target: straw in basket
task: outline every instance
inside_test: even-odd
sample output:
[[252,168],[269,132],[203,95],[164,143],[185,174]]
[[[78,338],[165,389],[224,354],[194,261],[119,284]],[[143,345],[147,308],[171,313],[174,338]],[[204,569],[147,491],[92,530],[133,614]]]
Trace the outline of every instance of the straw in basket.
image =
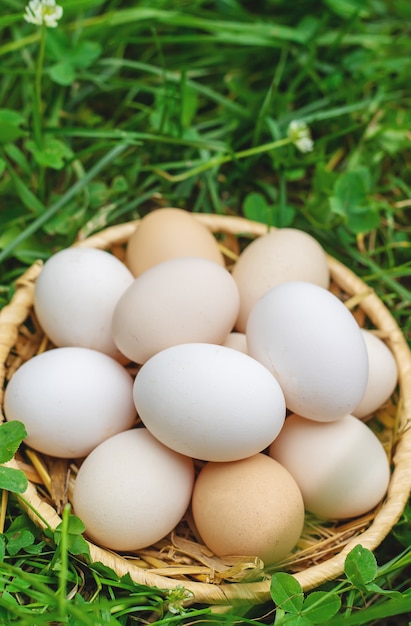
[[[306,591],[343,574],[346,553],[359,544],[371,550],[375,549],[388,534],[401,515],[407,502],[411,486],[411,356],[406,340],[392,315],[375,293],[355,274],[329,255],[328,260],[333,289],[351,309],[361,323],[375,330],[391,349],[396,360],[399,373],[398,391],[392,399],[392,409],[376,415],[378,434],[391,460],[392,472],[387,496],[376,509],[358,519],[335,523],[322,523],[307,516],[306,526],[297,548],[286,561],[278,564],[277,568],[292,573]],[[146,550],[127,555],[121,555],[89,543],[91,561],[107,565],[120,576],[127,574],[137,583],[163,589],[185,588],[189,594],[189,602],[226,605],[241,602],[262,603],[270,599],[270,576],[258,559],[246,561],[215,558],[191,531],[189,518],[164,540]],[[46,346],[50,347],[34,316],[33,303],[35,282],[43,265],[39,262],[30,267],[18,281],[12,301],[0,312],[0,356],[1,402],[6,384],[18,367]],[[56,528],[61,521],[56,503],[59,465],[23,447],[11,464],[24,469],[30,481],[22,503],[36,524]],[[251,240],[267,233],[267,228],[263,224],[236,217],[194,214],[212,232],[224,238],[222,248],[228,258],[235,259],[237,237]],[[120,258],[124,258],[124,246],[139,224],[135,221],[111,227],[74,244],[108,250]]]

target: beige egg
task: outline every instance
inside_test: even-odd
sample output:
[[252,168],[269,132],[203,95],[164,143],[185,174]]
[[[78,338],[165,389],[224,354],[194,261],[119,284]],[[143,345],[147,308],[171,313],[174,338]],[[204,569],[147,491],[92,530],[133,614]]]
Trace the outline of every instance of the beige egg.
[[273,287],[287,281],[307,281],[328,288],[330,279],[326,255],[321,245],[310,235],[297,229],[285,228],[271,231],[253,241],[244,249],[233,268],[232,274],[238,286],[240,294],[240,309],[235,328],[241,332],[245,332],[248,317],[251,310],[258,299]]
[[390,398],[396,387],[398,380],[398,371],[395,357],[384,341],[370,331],[362,329],[362,333],[365,341],[368,355],[369,369],[367,386],[364,395],[362,399],[353,412],[356,417],[363,418],[369,416],[383,405]]
[[74,485],[72,501],[75,513],[81,518],[86,528],[86,533],[93,541],[112,550],[129,551],[144,548],[162,539],[179,523],[189,504],[194,481],[194,465],[192,460],[168,449],[159,442],[145,428],[137,428],[120,433],[108,439],[91,452],[80,467]]
[[362,515],[369,511],[381,501],[387,491],[390,475],[390,468],[388,459],[382,444],[372,430],[363,422],[350,414],[332,422],[318,422],[293,414],[287,418],[280,434],[270,446],[269,454],[286,468],[292,475],[299,486],[303,496],[306,510],[321,518],[330,519],[345,519]]
[[239,461],[222,463],[211,462],[204,466],[197,478],[192,497],[192,509],[195,523],[199,533],[206,546],[218,556],[257,556],[267,565],[277,562],[289,554],[296,544],[302,532],[304,521],[304,509],[302,496],[296,482],[285,468],[265,454],[260,453]]
[[227,336],[222,344],[223,345],[239,351],[245,354],[248,354],[246,334],[237,332],[230,332]]
[[217,241],[209,229],[199,222],[190,212],[176,208],[161,208],[153,211],[144,216],[140,221],[138,227],[128,242],[126,250],[126,263],[134,276],[138,276],[151,267],[164,261],[178,257],[197,256],[211,260],[224,266],[224,258],[218,247]]
[[181,257],[162,262],[150,268],[136,278],[118,301],[113,314],[112,325],[114,341],[120,352],[133,361],[141,364],[162,350],[175,345],[193,342],[221,343],[232,328],[238,313],[239,299],[237,286],[228,270],[213,261],[197,257]]

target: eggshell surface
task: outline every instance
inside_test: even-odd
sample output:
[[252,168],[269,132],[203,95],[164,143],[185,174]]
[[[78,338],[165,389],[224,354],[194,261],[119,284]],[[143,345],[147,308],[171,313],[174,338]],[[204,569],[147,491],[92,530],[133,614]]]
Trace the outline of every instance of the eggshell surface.
[[193,458],[216,461],[230,461],[250,456],[266,448],[278,434],[284,422],[285,414],[284,396],[278,383],[267,369],[249,356],[228,347],[210,344],[195,343],[175,346],[158,353],[143,365],[136,376],[133,392],[135,405],[142,421],[152,434],[168,447]]
[[302,496],[296,483],[288,471],[277,462],[262,453],[241,460],[228,463],[209,463],[200,471],[195,484],[192,499],[192,507],[195,524],[206,546],[219,556],[256,556],[262,559],[267,566],[285,557],[293,549],[301,534],[304,522],[304,508]]
[[367,330],[362,329],[362,333],[364,338],[368,354],[369,368],[369,372],[366,390],[360,402],[352,412],[357,417],[362,418],[370,415],[387,402],[394,391],[398,381],[398,369],[394,355],[385,343],[378,336]]
[[112,336],[112,315],[118,300],[125,290],[133,282],[133,275],[121,261],[108,252],[96,249],[71,247],[56,253],[46,261],[35,285],[34,309],[40,325],[56,347],[77,346],[98,350],[116,358],[120,356]]
[[325,288],[329,287],[330,277],[326,254],[321,245],[309,234],[297,229],[289,228],[273,230],[251,242],[241,253],[232,270],[232,275],[238,286],[240,295],[240,306],[239,315],[235,326],[238,331],[245,333],[248,317],[254,305],[261,296],[273,287],[284,282],[299,280],[313,283]]
[[158,352],[174,345],[192,342],[206,342],[221,343],[233,327],[238,312],[239,300],[238,289],[228,270],[212,261],[196,257],[184,257],[163,262],[149,269],[134,280],[118,301],[113,316],[113,336],[118,349],[131,360],[141,364]]
[[225,339],[222,345],[232,348],[244,353],[244,354],[248,354],[247,342],[245,333],[231,332]]
[[126,262],[134,276],[138,276],[151,267],[166,260],[179,257],[194,256],[208,259],[224,266],[224,258],[212,233],[189,212],[178,208],[169,207],[152,211],[141,219],[135,232],[129,239],[126,250]]
[[272,288],[254,305],[249,317],[246,333],[249,354],[267,367],[278,380],[284,393],[288,409],[312,420],[327,421],[338,419],[352,412],[364,394],[368,377],[368,356],[361,330],[352,314],[338,298],[326,289],[307,282],[291,281]]
[[358,516],[366,513],[379,503],[387,491],[390,475],[388,458],[381,443],[369,427],[356,417],[348,415],[336,421],[325,423],[315,422],[294,414],[287,418],[281,433],[269,448],[269,455],[283,465],[295,479],[302,493],[306,509],[319,517],[329,519],[343,519]]
[[81,518],[86,527],[86,534],[97,543],[113,550],[124,551],[137,550],[151,545],[163,538],[176,526],[183,516],[190,502],[194,480],[194,466],[192,460],[168,449],[159,442],[144,428],[137,428],[115,435],[98,446],[85,460],[81,466],[75,481],[73,493],[73,506],[75,514]]
[[28,435],[25,441],[32,448],[48,455],[65,458],[74,458],[86,456],[93,448],[109,437],[131,427],[136,417],[132,394],[133,380],[124,367],[108,355],[87,348],[75,347],[64,347],[53,349],[37,355],[28,360],[15,372],[6,389],[4,407],[7,420],[19,420],[25,425]]

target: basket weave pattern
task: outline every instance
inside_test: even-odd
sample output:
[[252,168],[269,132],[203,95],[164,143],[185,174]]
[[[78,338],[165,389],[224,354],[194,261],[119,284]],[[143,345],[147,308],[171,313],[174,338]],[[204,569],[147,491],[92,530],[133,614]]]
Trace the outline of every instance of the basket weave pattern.
[[[309,518],[296,551],[278,567],[294,574],[306,591],[342,574],[346,554],[358,543],[371,550],[378,546],[401,516],[410,493],[411,481],[411,355],[405,338],[386,306],[364,282],[337,260],[328,256],[333,291],[341,297],[360,322],[377,332],[393,352],[399,371],[399,390],[388,409],[376,414],[377,432],[392,462],[392,473],[387,496],[377,509],[356,520],[323,524]],[[212,604],[228,604],[240,601],[263,602],[269,599],[270,577],[262,568],[258,560],[218,560],[198,542],[188,514],[180,526],[168,537],[151,548],[125,557],[90,543],[91,561],[100,562],[116,571],[119,576],[129,574],[137,583],[167,589],[182,585],[192,594],[191,601]],[[18,281],[12,301],[0,313],[0,351],[1,407],[5,385],[19,366],[39,352],[51,346],[39,327],[32,309],[36,279],[43,265],[39,262],[32,265]],[[10,465],[25,469],[30,482],[24,497],[28,514],[40,526],[48,525],[54,528],[62,521],[50,494],[50,483],[56,482],[52,472],[59,466],[23,448]],[[261,236],[268,231],[264,225],[241,218],[210,215],[194,215],[214,233],[224,235],[227,246],[239,236],[253,238]],[[109,250],[121,258],[124,254],[124,245],[138,225],[137,221],[109,228],[81,241],[77,241],[75,245]]]

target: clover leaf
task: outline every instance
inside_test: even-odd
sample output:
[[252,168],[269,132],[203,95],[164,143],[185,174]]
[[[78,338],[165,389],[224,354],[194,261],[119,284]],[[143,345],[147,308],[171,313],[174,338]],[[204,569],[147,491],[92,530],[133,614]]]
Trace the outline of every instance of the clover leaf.
[[[26,429],[22,423],[18,421],[11,421],[0,424],[0,463],[3,464],[11,460],[18,449],[22,441],[27,435]],[[18,469],[0,465],[0,489],[4,489],[16,493],[22,493],[26,490],[28,482],[24,472]]]

